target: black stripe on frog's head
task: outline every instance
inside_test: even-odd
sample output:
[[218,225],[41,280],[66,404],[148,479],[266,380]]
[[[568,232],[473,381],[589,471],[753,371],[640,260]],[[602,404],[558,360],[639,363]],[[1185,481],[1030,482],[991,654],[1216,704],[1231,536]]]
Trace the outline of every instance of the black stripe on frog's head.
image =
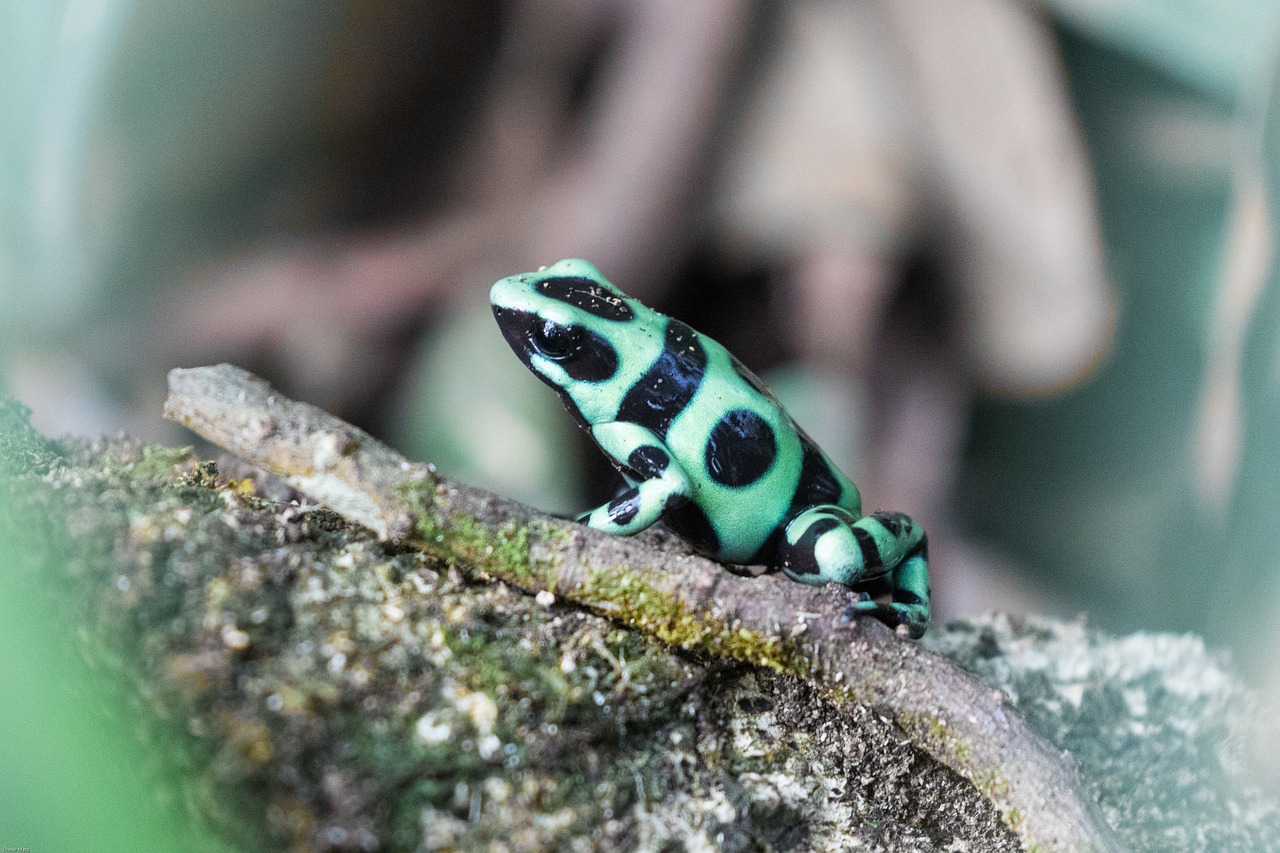
[[634,319],[635,314],[623,296],[601,279],[584,276],[558,276],[541,279],[534,286],[536,291],[547,298],[567,304],[600,318],[617,322],[626,322]]

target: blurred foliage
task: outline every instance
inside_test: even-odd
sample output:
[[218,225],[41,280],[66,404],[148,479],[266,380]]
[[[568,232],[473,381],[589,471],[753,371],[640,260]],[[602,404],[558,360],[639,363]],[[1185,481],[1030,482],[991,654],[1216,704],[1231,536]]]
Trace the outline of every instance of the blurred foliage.
[[351,4],[346,0],[310,4],[297,0],[265,6],[240,0],[229,4],[89,3],[12,3],[0,13],[0,70],[9,91],[0,114],[0,172],[8,187],[0,196],[0,296],[8,310],[0,314],[0,329],[66,332],[96,311],[139,310],[153,287],[184,264],[246,238],[278,214],[282,200],[262,191],[268,186],[298,186],[316,168],[315,144],[321,135],[328,55],[318,44],[333,50]]
[[1087,38],[1107,45],[1149,68],[1153,68],[1214,100],[1231,101],[1238,99],[1244,89],[1268,79],[1280,8],[1270,0],[1117,0],[1049,0],[1046,4],[1062,25]]
[[197,838],[183,818],[184,806],[177,782],[154,746],[144,746],[137,736],[138,709],[127,704],[117,682],[86,663],[85,639],[67,595],[67,578],[49,569],[63,565],[49,538],[32,532],[46,523],[18,510],[17,490],[28,486],[17,475],[21,471],[33,477],[59,463],[55,450],[28,425],[26,410],[10,400],[0,402],[0,593],[0,625],[4,626],[5,644],[0,663],[0,768],[0,842],[6,849],[123,851],[221,849]]
[[[1258,643],[1252,638],[1275,624],[1280,608],[1280,542],[1275,535],[1280,514],[1280,265],[1273,261],[1244,342],[1242,373],[1242,394],[1244,405],[1244,438],[1239,467],[1239,477],[1222,530],[1223,571],[1217,582],[1223,589],[1208,616],[1213,625],[1223,625],[1241,649],[1271,649],[1271,688],[1280,690],[1280,652],[1275,641]],[[1280,250],[1280,145],[1280,73],[1268,106],[1262,145],[1267,193],[1272,214],[1271,251]]]
[[[985,403],[978,411],[965,485],[974,521],[986,532],[1044,571],[1045,581],[1101,625],[1194,630],[1234,649],[1249,669],[1264,667],[1277,646],[1255,632],[1280,610],[1280,544],[1270,532],[1280,505],[1274,341],[1279,318],[1274,271],[1249,317],[1250,335],[1239,365],[1245,428],[1238,475],[1225,508],[1206,501],[1198,478],[1201,401],[1215,379],[1208,370],[1223,298],[1231,227],[1258,152],[1249,145],[1258,128],[1258,93],[1270,87],[1270,77],[1255,77],[1276,34],[1277,8],[1251,18],[1215,14],[1202,42],[1188,41],[1184,27],[1167,28],[1173,13],[1148,20],[1139,14],[1060,31],[1063,60],[1094,162],[1109,269],[1123,304],[1113,352],[1096,376],[1059,399]],[[1280,160],[1279,116],[1273,103],[1264,159],[1271,169],[1272,211],[1277,200],[1274,171]]]

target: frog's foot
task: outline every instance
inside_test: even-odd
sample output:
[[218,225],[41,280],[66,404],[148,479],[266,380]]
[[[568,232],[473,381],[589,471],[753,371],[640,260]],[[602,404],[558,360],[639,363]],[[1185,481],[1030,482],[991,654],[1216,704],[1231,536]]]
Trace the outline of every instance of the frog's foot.
[[779,549],[779,559],[783,571],[790,579],[813,585],[836,582],[852,586],[883,577],[890,587],[892,602],[884,604],[868,599],[854,602],[845,616],[870,615],[893,627],[904,626],[912,638],[923,635],[929,620],[929,592],[927,570],[927,541],[922,528],[904,514],[879,512],[859,519],[837,506],[825,505],[810,508],[791,521]]
[[930,617],[930,592],[927,573],[927,540],[922,536],[919,542],[901,563],[888,574],[892,589],[892,600],[888,603],[880,603],[874,600],[860,600],[850,605],[843,618],[849,623],[858,616],[870,615],[892,627],[904,626],[908,636],[914,639],[921,637],[925,633]]

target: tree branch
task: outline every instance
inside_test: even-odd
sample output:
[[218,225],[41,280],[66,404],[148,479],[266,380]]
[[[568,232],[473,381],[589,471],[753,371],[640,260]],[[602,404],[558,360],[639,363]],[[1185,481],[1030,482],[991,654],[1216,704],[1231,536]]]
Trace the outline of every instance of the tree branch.
[[1027,725],[1001,692],[988,688],[940,656],[898,636],[873,618],[842,626],[840,618],[851,598],[841,587],[811,588],[774,576],[742,578],[695,554],[673,537],[653,530],[625,540],[545,516],[523,505],[437,475],[432,466],[410,462],[364,432],[315,407],[287,399],[248,371],[225,365],[170,371],[165,415],[239,457],[282,478],[303,493],[373,531],[382,539],[408,541],[433,557],[531,592],[548,592],[652,634],[676,646],[766,666],[814,680],[837,697],[866,705],[895,720],[918,747],[964,776],[995,805],[1028,847],[1056,850],[1119,850],[1121,845],[1084,789],[1072,764]]

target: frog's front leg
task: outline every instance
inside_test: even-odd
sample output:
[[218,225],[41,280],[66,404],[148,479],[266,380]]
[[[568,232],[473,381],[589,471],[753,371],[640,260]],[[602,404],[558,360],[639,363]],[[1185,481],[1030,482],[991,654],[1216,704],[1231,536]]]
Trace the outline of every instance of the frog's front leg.
[[904,625],[912,638],[922,636],[927,626],[930,611],[927,566],[927,541],[923,529],[905,514],[880,512],[860,519],[836,505],[810,507],[789,522],[779,549],[779,561],[782,571],[791,579],[813,585],[836,582],[852,586],[884,576],[892,589],[892,602],[885,605],[868,599],[855,603],[850,610],[852,615],[871,615],[892,626]]
[[691,484],[686,474],[672,458],[660,440],[649,430],[635,424],[624,422],[611,422],[592,426],[591,435],[606,454],[623,468],[629,487],[607,503],[579,517],[578,521],[596,529],[618,535],[631,535],[654,524],[665,511],[687,501],[691,494]]

